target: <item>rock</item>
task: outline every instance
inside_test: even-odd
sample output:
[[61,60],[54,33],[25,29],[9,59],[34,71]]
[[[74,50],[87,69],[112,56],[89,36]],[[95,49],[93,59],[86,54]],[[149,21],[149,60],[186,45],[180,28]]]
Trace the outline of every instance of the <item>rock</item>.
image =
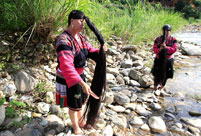
[[33,112],[32,115],[34,118],[38,118],[42,116],[42,114]]
[[17,90],[23,93],[26,92],[28,92],[34,89],[36,85],[36,80],[31,76],[24,71],[19,71],[15,76],[15,85],[17,88]]
[[5,116],[5,108],[2,104],[0,107],[0,125],[4,122]]
[[137,105],[136,107],[136,111],[139,115],[144,116],[148,116],[152,114],[153,113],[147,110],[143,107],[141,105]]
[[132,94],[131,95],[131,91],[127,89],[123,89],[123,90],[120,91],[122,92],[119,92],[129,97],[130,98]]
[[182,121],[195,127],[200,128],[201,128],[201,119],[199,118],[192,118],[182,117],[181,120]]
[[131,102],[135,102],[137,100],[138,96],[134,93],[132,93],[132,96],[130,100]]
[[192,116],[201,116],[201,112],[197,111],[189,111],[189,114]]
[[112,115],[110,118],[110,119],[112,122],[113,123],[120,127],[125,128],[127,127],[127,120],[124,116],[120,115]]
[[152,79],[147,75],[143,75],[145,76],[139,77],[138,83],[139,82],[141,86],[142,87],[147,88],[145,87],[150,87],[153,83]]
[[15,134],[15,136],[41,136],[42,134],[38,131],[40,130],[30,128],[26,128],[26,129],[20,131]]
[[123,69],[121,73],[125,76],[128,76],[131,69]]
[[116,81],[116,79],[114,75],[109,73],[106,74],[107,81],[112,80]]
[[199,46],[195,46],[191,44],[184,43],[183,42],[181,46],[182,52],[184,55],[196,56],[200,56],[201,54],[201,48]]
[[40,125],[44,127],[48,125],[48,121],[44,119],[42,119],[42,122],[41,120]]
[[5,85],[4,86],[2,90],[6,96],[13,96],[15,93],[17,89],[16,88],[15,84],[14,83],[10,83]]
[[127,103],[123,106],[127,109],[130,109],[134,111],[135,110],[137,105],[135,104],[137,103]]
[[94,128],[101,130],[103,130],[104,126],[105,127],[107,123],[105,120],[101,119],[100,118],[96,124],[96,127]]
[[126,76],[127,77],[123,77],[123,78],[125,82],[125,84],[128,84],[126,85],[130,84],[130,78]]
[[150,129],[148,125],[147,124],[143,124],[140,128],[145,131],[150,131]]
[[161,117],[153,116],[148,120],[148,122],[150,127],[153,132],[162,133],[167,131],[166,126],[164,122]]
[[115,50],[110,48],[109,48],[108,47],[107,54],[112,55],[118,55],[120,53]]
[[126,109],[122,106],[116,105],[118,106],[113,106],[110,108],[116,112],[124,112],[125,110]]
[[121,50],[124,51],[130,51],[130,50],[134,52],[135,54],[137,51],[137,47],[134,45],[126,45],[124,46],[123,46]]
[[200,134],[200,130],[197,128],[190,126],[188,126],[188,128],[190,131],[191,132],[195,135],[197,136],[201,136],[198,134]]
[[139,80],[142,75],[143,77],[143,74],[138,71],[132,69],[131,71],[130,69],[129,76],[129,77],[137,81]]
[[120,85],[124,85],[125,83],[123,77],[120,75],[119,74],[116,78],[116,79]]
[[63,131],[65,126],[64,125],[63,121],[58,117],[55,115],[48,115],[46,119],[48,121],[48,125],[45,129],[47,133],[47,130],[51,130],[51,129],[57,132],[62,132]]
[[43,102],[39,102],[37,105],[37,107],[36,107],[39,112],[44,114],[49,112],[50,108],[50,104],[47,104]]
[[156,103],[151,103],[150,106],[153,110],[160,110],[161,108],[160,104]]
[[0,136],[14,136],[14,134],[10,131],[7,130],[2,132],[1,131]]
[[133,66],[136,67],[140,66],[141,67],[145,66],[144,65],[142,61],[143,60],[137,60],[133,62]]
[[113,130],[111,126],[109,125],[107,126],[103,129],[102,136],[113,136]]
[[105,95],[104,103],[107,105],[112,104],[114,101],[114,97],[113,93],[109,92],[106,92]]
[[185,95],[181,92],[177,92],[173,94],[173,96],[179,98],[183,98],[184,96]]
[[128,59],[126,60],[121,63],[121,67],[124,68],[131,68],[133,64],[132,60]]
[[139,126],[140,125],[144,124],[143,121],[140,117],[135,116],[131,121],[130,123],[133,125]]
[[117,68],[107,68],[107,73],[110,73],[117,76],[118,74],[119,76],[119,69]]
[[181,129],[182,129],[183,125],[180,123],[175,123],[175,126]]
[[52,104],[50,108],[50,112],[53,114],[58,115],[61,111],[61,109],[59,105]]
[[54,102],[55,100],[55,98],[53,92],[47,92],[46,95],[46,99],[48,103]]
[[143,61],[143,58],[139,56],[135,55],[130,55],[131,59],[134,61],[139,60]]
[[133,86],[140,87],[140,83],[138,83],[138,82],[134,80],[130,80],[129,85]]
[[127,103],[131,103],[130,102],[129,96],[128,98],[125,94],[119,93],[117,94],[115,94],[114,97],[115,100],[118,104],[123,105]]

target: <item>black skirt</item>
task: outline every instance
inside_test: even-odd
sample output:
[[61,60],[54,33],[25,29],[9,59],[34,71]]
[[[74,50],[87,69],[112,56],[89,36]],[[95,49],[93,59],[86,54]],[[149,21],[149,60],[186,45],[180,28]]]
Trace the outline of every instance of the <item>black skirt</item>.
[[[56,104],[60,105],[61,109],[63,107],[67,107],[72,110],[77,111],[81,110],[83,104],[85,104],[87,100],[87,94],[84,93],[81,86],[78,84],[75,85],[69,88],[68,87],[66,83],[65,79],[58,76],[56,78]],[[85,81],[85,77],[82,73],[82,75],[80,75],[83,80],[84,81]]]
[[[166,78],[173,78],[174,72],[174,60],[175,59],[171,58],[167,60],[167,65],[166,70],[167,74],[166,72]],[[157,73],[160,66],[159,59],[157,58],[155,58],[153,68],[152,66],[151,74],[152,72],[153,76],[157,76],[158,74]]]

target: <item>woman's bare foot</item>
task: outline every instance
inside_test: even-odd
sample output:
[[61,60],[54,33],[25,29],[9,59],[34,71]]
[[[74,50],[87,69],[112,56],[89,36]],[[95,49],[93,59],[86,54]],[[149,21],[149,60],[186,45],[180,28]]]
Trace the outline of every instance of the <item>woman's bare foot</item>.
[[83,121],[79,121],[79,126],[80,128],[84,128],[86,124],[86,121],[82,120]]
[[78,135],[82,135],[83,133],[83,132],[79,126],[73,125],[72,128],[73,126],[74,134]]
[[92,125],[88,124],[87,124],[82,128],[89,130],[93,130],[94,129]]

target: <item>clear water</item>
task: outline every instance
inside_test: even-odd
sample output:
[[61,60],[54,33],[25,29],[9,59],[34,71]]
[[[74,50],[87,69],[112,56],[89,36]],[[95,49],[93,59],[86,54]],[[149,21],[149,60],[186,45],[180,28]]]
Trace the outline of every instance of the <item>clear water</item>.
[[183,32],[185,33],[177,33],[172,35],[174,36],[179,40],[181,40],[187,42],[191,42],[195,43],[199,45],[201,45],[201,33],[187,33]]
[[[190,66],[181,68],[177,70],[176,71],[173,79],[169,79],[166,85],[166,90],[171,91],[173,93],[180,92],[182,93],[184,97],[183,98],[171,97],[166,97],[164,100],[165,106],[167,109],[171,107],[176,107],[177,111],[177,117],[192,117],[189,115],[189,111],[196,111],[201,112],[201,56],[200,58],[196,57],[189,57],[191,58],[184,60],[191,63],[192,65]],[[196,44],[201,46],[201,33],[177,33],[173,35],[179,40],[196,43]]]

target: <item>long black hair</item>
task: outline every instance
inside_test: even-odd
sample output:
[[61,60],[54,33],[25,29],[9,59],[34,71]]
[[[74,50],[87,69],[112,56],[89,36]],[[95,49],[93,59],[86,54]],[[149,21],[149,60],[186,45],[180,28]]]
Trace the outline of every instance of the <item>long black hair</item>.
[[85,19],[86,22],[89,28],[93,31],[97,38],[101,46],[100,47],[99,53],[96,55],[96,59],[93,59],[96,61],[96,65],[94,74],[91,86],[91,90],[99,97],[99,99],[95,99],[91,96],[89,96],[88,102],[87,102],[84,114],[84,119],[86,116],[87,120],[86,124],[89,125],[94,126],[97,120],[98,113],[99,111],[102,98],[104,92],[106,87],[106,57],[105,53],[103,49],[104,41],[102,34],[100,33],[96,27],[90,20],[87,16],[85,16],[83,12],[78,10],[73,10],[69,15],[68,21],[68,25],[70,25],[70,21],[72,18],[75,19]]
[[[155,81],[155,85],[156,85],[160,84],[165,85],[167,78],[167,50],[168,49],[165,48],[161,49],[161,50],[158,55],[159,55],[159,57],[157,61],[156,66],[159,69],[156,72],[155,79],[156,77]],[[167,24],[165,25],[164,25],[162,29],[163,31],[162,40],[162,44],[165,44],[166,43],[167,31],[171,31],[171,26]]]

